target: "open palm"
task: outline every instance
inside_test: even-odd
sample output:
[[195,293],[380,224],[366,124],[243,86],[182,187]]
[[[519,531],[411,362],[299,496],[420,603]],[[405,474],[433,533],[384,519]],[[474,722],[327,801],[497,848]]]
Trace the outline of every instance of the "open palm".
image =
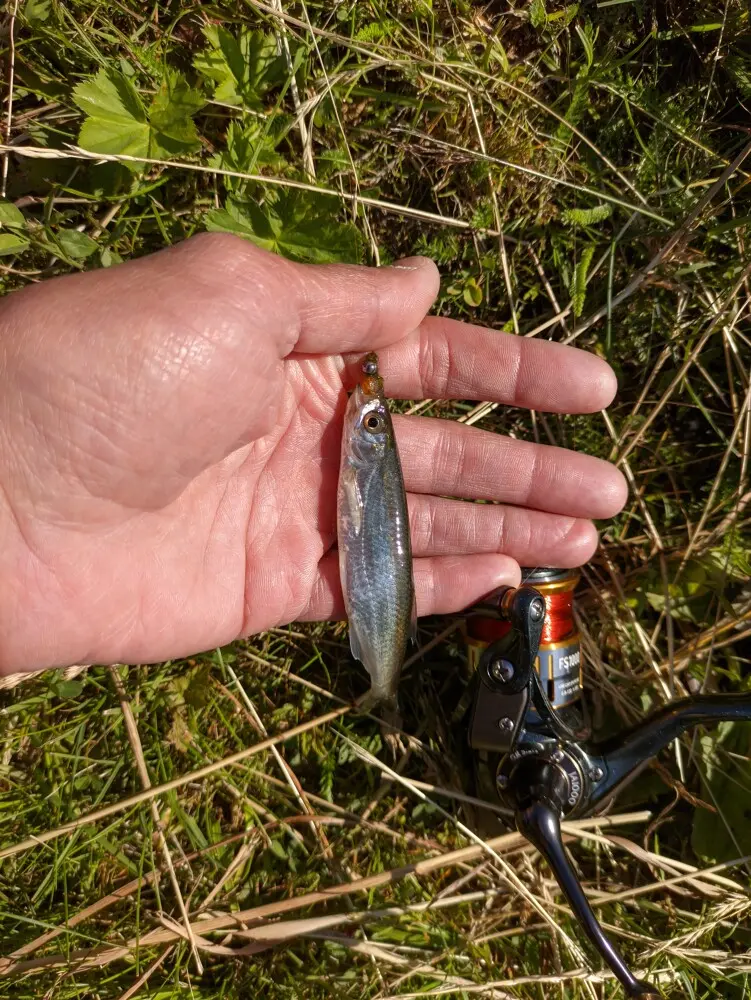
[[[0,590],[0,673],[75,662],[152,661],[194,652],[294,619],[330,618],[343,614],[336,556],[335,500],[343,412],[360,353],[378,349],[387,392],[393,397],[482,399],[561,412],[590,412],[608,404],[616,386],[607,364],[581,351],[426,316],[438,288],[431,262],[411,259],[394,268],[310,267],[283,261],[233,237],[201,236],[162,253],[110,269],[46,282],[7,297],[0,310]],[[589,517],[610,517],[625,501],[624,480],[611,465],[587,456],[513,440],[441,420],[399,416],[395,422],[410,504],[419,614],[458,610],[499,584],[518,580],[518,564],[576,565],[589,557],[597,542]],[[497,504],[471,504],[447,497],[494,500]]]

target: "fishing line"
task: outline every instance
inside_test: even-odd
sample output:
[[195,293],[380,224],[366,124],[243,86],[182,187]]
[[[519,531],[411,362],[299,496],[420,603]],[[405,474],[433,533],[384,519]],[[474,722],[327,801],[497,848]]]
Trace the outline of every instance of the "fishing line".
[[540,588],[545,604],[546,612],[542,630],[541,643],[556,643],[569,636],[576,630],[573,615],[573,586],[567,590],[552,591]]

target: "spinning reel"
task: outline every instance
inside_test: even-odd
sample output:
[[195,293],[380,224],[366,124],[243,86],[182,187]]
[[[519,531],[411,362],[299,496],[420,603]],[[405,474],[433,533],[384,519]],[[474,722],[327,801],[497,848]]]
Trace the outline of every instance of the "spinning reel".
[[599,744],[590,742],[578,704],[581,693],[579,642],[573,619],[572,599],[578,576],[575,572],[544,569],[525,575],[537,587],[503,588],[473,610],[467,622],[470,665],[475,667],[476,684],[469,726],[469,744],[494,773],[496,789],[503,804],[513,811],[517,828],[545,857],[584,932],[623,986],[627,997],[660,1000],[657,988],[634,977],[622,955],[601,928],[570,861],[561,836],[560,818],[572,819],[595,812],[660,751],[682,733],[695,725],[730,720],[751,720],[751,695],[720,695],[680,699],[649,715],[644,721]]

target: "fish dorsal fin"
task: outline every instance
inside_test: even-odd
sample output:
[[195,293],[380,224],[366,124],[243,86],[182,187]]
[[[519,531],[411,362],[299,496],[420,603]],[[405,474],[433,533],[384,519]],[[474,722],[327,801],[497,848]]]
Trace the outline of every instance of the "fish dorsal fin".
[[411,613],[410,632],[410,638],[416,646],[418,642],[418,637],[417,633],[418,627],[418,621],[417,612],[416,597],[413,590]]

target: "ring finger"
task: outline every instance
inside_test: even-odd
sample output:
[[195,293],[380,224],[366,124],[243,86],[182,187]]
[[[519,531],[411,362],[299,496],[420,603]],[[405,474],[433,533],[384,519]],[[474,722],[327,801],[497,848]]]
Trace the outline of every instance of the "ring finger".
[[579,566],[588,560],[597,548],[598,538],[594,525],[588,520],[502,505],[470,503],[429,496],[411,494],[408,498],[413,553],[415,557],[436,556],[459,556],[498,553],[510,557],[523,566],[550,565],[562,568]]

